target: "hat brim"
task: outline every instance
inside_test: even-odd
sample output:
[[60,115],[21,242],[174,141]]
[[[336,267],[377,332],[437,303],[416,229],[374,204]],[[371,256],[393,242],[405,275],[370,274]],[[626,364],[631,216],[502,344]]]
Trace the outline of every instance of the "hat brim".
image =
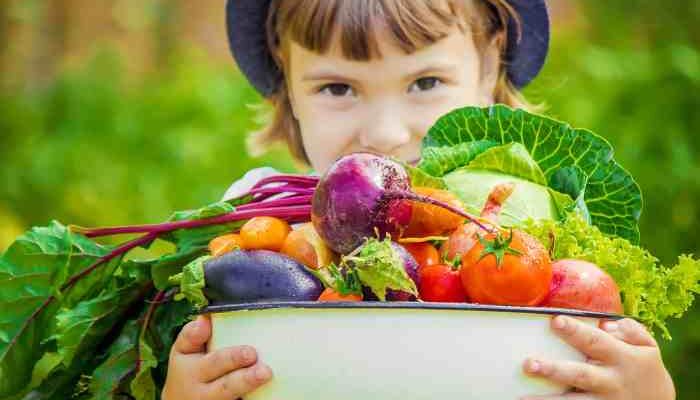
[[[270,53],[267,41],[266,28],[270,0],[227,0],[226,13],[227,32],[231,52],[240,69],[256,90],[266,97],[274,94],[282,83],[282,74]],[[548,11],[544,0],[507,0],[520,17],[520,32],[516,21],[510,20],[508,24],[508,42],[505,58],[508,78],[515,87],[522,88],[535,78],[543,66],[548,51],[550,36]]]

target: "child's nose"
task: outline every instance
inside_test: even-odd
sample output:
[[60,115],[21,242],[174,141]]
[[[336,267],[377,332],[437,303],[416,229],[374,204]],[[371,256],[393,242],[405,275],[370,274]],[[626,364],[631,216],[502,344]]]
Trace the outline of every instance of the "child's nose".
[[396,109],[387,106],[387,109],[379,110],[372,112],[367,120],[363,129],[359,136],[361,146],[369,150],[373,150],[382,154],[390,154],[402,146],[408,144],[411,140],[411,131],[406,121]]

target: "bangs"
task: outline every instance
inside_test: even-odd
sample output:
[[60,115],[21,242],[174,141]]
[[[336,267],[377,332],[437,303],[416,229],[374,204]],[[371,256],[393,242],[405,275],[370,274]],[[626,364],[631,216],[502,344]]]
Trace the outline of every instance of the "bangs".
[[456,27],[464,31],[475,13],[469,9],[474,1],[470,0],[440,0],[426,1],[404,0],[280,0],[275,17],[276,37],[281,38],[288,38],[309,50],[322,54],[327,52],[335,39],[339,39],[340,48],[344,57],[351,60],[364,61],[381,57],[375,33],[381,29],[386,30],[394,40],[395,44],[408,54],[445,37]]

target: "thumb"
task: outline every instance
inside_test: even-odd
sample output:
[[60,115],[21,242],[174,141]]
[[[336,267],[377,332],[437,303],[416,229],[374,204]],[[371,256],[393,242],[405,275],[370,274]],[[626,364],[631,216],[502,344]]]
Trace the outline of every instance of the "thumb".
[[197,319],[186,324],[178,335],[173,346],[173,351],[177,353],[183,354],[202,353],[206,351],[205,345],[211,336],[211,325],[208,318],[200,315]]

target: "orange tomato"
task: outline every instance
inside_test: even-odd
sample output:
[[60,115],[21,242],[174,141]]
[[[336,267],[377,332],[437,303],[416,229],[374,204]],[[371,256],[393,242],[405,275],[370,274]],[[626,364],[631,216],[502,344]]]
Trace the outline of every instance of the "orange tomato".
[[318,299],[318,301],[323,302],[355,302],[362,301],[363,298],[361,294],[351,294],[343,296],[343,295],[337,292],[331,288],[326,288],[321,294]]
[[[508,233],[496,235],[489,234],[475,244],[462,258],[462,266],[460,273],[464,288],[469,299],[477,303],[500,305],[531,306],[538,305],[548,294],[553,274],[551,261],[547,249],[535,238],[521,231],[513,230],[512,235]],[[489,248],[503,250],[493,252]]]
[[[412,202],[413,208],[410,222],[403,235],[405,237],[422,237],[438,235],[453,230],[459,226],[464,222],[464,218],[451,212],[433,205],[422,203]],[[433,188],[421,187],[415,187],[411,189],[417,194],[441,201],[457,208],[463,208],[461,201],[453,194],[447,191]]]
[[420,269],[433,265],[438,264],[440,260],[439,254],[437,250],[432,244],[425,242],[418,243],[406,243],[402,244],[406,250],[410,253],[418,264]]
[[238,249],[242,249],[243,247],[241,238],[239,234],[227,234],[225,235],[219,236],[211,240],[208,246],[208,248],[212,256],[217,257],[228,252]]
[[274,251],[279,251],[291,230],[289,224],[285,221],[277,218],[264,216],[260,217],[255,217],[251,219],[243,225],[240,231],[240,235],[245,249],[262,249]]

